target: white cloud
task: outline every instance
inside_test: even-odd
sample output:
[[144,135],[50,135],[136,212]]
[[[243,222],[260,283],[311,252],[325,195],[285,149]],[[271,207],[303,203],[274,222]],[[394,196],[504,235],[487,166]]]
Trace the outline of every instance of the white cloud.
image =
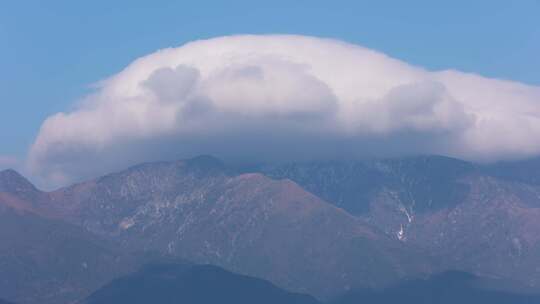
[[37,175],[61,182],[102,173],[139,161],[183,157],[203,153],[229,158],[254,160],[271,159],[297,159],[344,156],[349,157],[419,153],[436,153],[483,161],[531,156],[540,153],[540,88],[509,81],[496,80],[454,71],[431,72],[359,46],[333,40],[299,36],[231,36],[189,43],[180,47],[162,50],[136,60],[121,72],[102,82],[95,94],[86,97],[76,110],[51,116],[43,124],[29,155],[29,168]]

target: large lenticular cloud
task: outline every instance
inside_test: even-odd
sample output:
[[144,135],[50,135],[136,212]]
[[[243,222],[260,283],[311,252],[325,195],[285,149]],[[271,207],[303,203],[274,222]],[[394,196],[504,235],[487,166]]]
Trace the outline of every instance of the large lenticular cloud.
[[490,79],[454,71],[431,72],[362,47],[334,40],[297,36],[231,36],[189,43],[177,48],[165,49],[136,60],[124,70],[103,82],[95,94],[86,97],[74,111],[51,116],[43,124],[29,155],[29,168],[37,175],[60,182],[91,176],[139,161],[183,157],[204,153],[236,160],[294,160],[343,157],[393,156],[417,153],[435,153],[483,161],[531,156],[540,153],[540,88],[513,82]]

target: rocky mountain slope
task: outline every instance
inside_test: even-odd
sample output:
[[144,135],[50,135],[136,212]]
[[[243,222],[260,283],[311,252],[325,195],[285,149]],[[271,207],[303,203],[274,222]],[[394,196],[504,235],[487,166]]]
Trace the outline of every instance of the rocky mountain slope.
[[463,201],[468,192],[468,186],[460,181],[460,178],[472,174],[477,170],[475,165],[464,161],[440,156],[422,156],[399,159],[395,159],[363,161],[321,161],[259,165],[242,168],[241,171],[250,172],[260,172],[272,178],[293,180],[305,189],[331,203],[357,216],[368,215],[373,211],[373,203],[382,192],[386,192],[402,203],[404,209],[403,214],[410,210],[419,213],[434,211],[456,206]]
[[116,276],[130,272],[145,259],[136,257],[117,250],[116,246],[110,242],[103,240],[79,227],[40,213],[38,203],[30,200],[37,197],[41,199],[47,195],[37,190],[21,176],[12,171],[0,172],[0,295],[4,298],[20,303],[69,303],[89,293]]
[[71,223],[81,226],[91,232],[120,244],[127,250],[155,250],[196,262],[218,265],[239,273],[266,279],[289,290],[309,293],[321,297],[335,295],[357,286],[383,286],[403,277],[429,271],[430,267],[423,254],[411,246],[407,246],[387,236],[363,221],[307,192],[291,180],[274,180],[258,173],[230,174],[218,160],[208,157],[201,157],[185,161],[140,165],[119,173],[113,174],[51,193],[54,205],[65,213]]
[[252,169],[276,178],[288,178],[334,205],[339,206],[383,231],[388,235],[402,242],[419,247],[440,258],[439,264],[445,269],[461,270],[478,274],[519,280],[522,284],[538,288],[540,284],[540,229],[540,173],[534,170],[537,161],[529,161],[497,164],[486,166],[476,165],[455,159],[436,156],[413,157],[415,158],[351,162],[317,162],[259,166]]
[[14,210],[45,214],[47,213],[47,208],[39,208],[46,205],[44,203],[48,202],[48,198],[47,194],[40,191],[26,179],[14,170],[9,169],[7,170],[0,171],[0,197],[1,207],[6,208],[8,207]]

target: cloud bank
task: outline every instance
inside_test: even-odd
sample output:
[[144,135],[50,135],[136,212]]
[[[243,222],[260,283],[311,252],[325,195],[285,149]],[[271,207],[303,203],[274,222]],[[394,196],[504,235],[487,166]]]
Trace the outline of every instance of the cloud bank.
[[435,153],[480,161],[527,157],[540,153],[540,88],[509,81],[497,80],[451,70],[434,72],[408,64],[367,48],[334,40],[301,36],[271,35],[267,36],[232,36],[192,42],[179,47],[161,50],[136,60],[121,72],[101,82],[95,93],[86,97],[70,112],[56,114],[46,119],[29,153],[28,167],[37,176],[60,183],[104,173],[136,162],[186,157],[198,154],[212,154],[226,159],[248,161],[313,159],[318,158],[392,156]]

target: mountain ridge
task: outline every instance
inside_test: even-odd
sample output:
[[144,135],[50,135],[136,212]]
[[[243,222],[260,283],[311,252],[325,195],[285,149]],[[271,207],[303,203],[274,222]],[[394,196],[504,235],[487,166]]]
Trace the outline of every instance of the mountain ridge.
[[[211,156],[201,156],[194,159],[140,164],[124,170],[45,193],[25,183],[14,170],[3,171],[3,176],[16,176],[14,183],[5,183],[0,194],[0,214],[12,219],[32,218],[36,221],[59,221],[111,243],[124,252],[158,252],[162,255],[171,255],[202,264],[214,264],[237,273],[266,279],[280,287],[326,299],[353,289],[389,286],[404,279],[449,270],[458,270],[486,276],[512,280],[535,290],[540,282],[540,270],[535,266],[540,252],[540,240],[537,233],[540,216],[540,186],[535,183],[534,174],[514,180],[507,174],[502,178],[496,174],[496,168],[438,156],[366,161],[334,161],[257,165],[250,168],[229,165]],[[126,270],[135,265],[126,262]],[[40,228],[31,233],[40,234]],[[516,163],[517,172],[522,164]]]
[[[259,173],[253,173],[230,176],[226,170],[208,171],[205,159],[201,170],[200,162],[173,162],[139,166],[92,181],[88,185],[80,184],[60,190],[54,194],[75,207],[67,217],[71,222],[106,238],[110,238],[131,249],[149,248],[170,254],[179,254],[186,259],[201,263],[211,263],[245,274],[257,276],[298,291],[308,290],[321,296],[335,292],[347,276],[352,277],[352,282],[367,284],[390,282],[414,269],[408,265],[425,263],[408,249],[386,251],[382,248],[402,246],[371,228],[368,224],[321,200],[289,180],[273,180]],[[364,251],[374,251],[373,264],[388,265],[382,268],[388,273],[374,271],[375,267],[361,266],[363,271],[372,273],[369,282],[344,265],[352,263],[354,257],[345,255]],[[320,269],[329,277],[334,277],[334,283],[323,284],[320,280],[308,274],[322,263],[318,255],[327,256],[335,265]],[[409,264],[398,262],[402,253],[410,259]],[[328,227],[329,231],[324,231],[321,227]],[[339,275],[334,267],[340,267]],[[311,251],[308,256],[301,256]],[[359,243],[349,241],[356,239]]]

